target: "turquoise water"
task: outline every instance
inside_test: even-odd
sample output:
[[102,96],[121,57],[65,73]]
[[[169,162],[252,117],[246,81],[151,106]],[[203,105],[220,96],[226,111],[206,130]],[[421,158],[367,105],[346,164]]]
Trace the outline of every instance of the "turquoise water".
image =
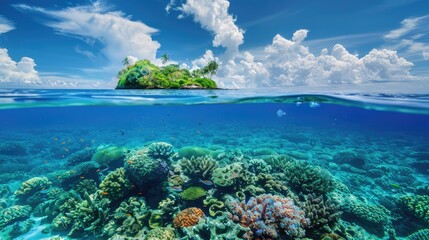
[[221,90],[215,91],[168,91],[0,90],[0,229],[1,239],[143,239],[382,239],[429,239],[429,95],[372,94],[285,94],[280,91]]

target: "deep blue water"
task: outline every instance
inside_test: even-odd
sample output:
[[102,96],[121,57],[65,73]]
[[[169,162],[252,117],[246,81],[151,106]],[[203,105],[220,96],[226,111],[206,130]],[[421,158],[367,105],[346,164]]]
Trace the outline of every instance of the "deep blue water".
[[[330,230],[317,230],[304,227],[308,238],[319,239],[329,234],[348,239],[388,239],[393,236],[405,237],[429,226],[429,214],[418,214],[404,203],[405,196],[412,196],[423,204],[429,203],[429,96],[419,95],[282,95],[280,91],[270,96],[256,92],[222,91],[161,92],[135,91],[97,91],[5,90],[0,92],[0,186],[4,191],[1,196],[0,212],[16,205],[28,205],[32,207],[31,213],[3,224],[0,215],[0,227],[3,238],[34,239],[58,235],[67,236],[75,221],[60,231],[49,228],[55,215],[30,224],[26,219],[36,219],[36,208],[53,199],[48,197],[46,192],[56,187],[68,192],[84,178],[94,179],[98,187],[104,177],[94,172],[93,177],[86,175],[67,186],[51,176],[58,171],[74,170],[79,162],[69,164],[72,155],[85,149],[96,150],[108,146],[124,146],[131,152],[154,142],[169,142],[176,152],[187,146],[197,146],[226,153],[239,150],[244,160],[219,160],[219,167],[249,159],[263,159],[269,163],[270,156],[260,155],[257,151],[267,150],[292,157],[297,161],[320,167],[330,173],[335,184],[334,190],[322,195],[335,203],[342,215]],[[108,219],[114,219],[114,212],[122,201],[142,193],[151,210],[156,210],[158,202],[167,196],[178,197],[180,193],[168,188],[159,188],[159,199],[145,193],[142,189],[134,190],[110,205]],[[34,177],[47,177],[52,183],[29,194],[26,198],[37,195],[38,201],[29,202],[13,194],[23,182]],[[223,201],[227,194],[231,195],[249,183],[238,182],[228,188],[216,185],[206,186],[191,178],[182,188],[197,185],[207,190],[217,189],[215,196]],[[177,211],[164,216],[163,228],[169,226],[179,210],[189,207],[201,207],[205,213],[207,221],[217,221],[202,204],[202,198],[191,203],[183,200],[176,202]],[[279,182],[286,185],[298,197],[308,193],[293,188],[291,180],[277,172],[267,170]],[[71,237],[80,239],[113,237],[104,235],[102,223],[96,231],[84,231]],[[364,159],[364,164],[358,164],[348,159],[337,160],[340,152],[352,152]],[[176,227],[173,234],[184,239],[190,236],[188,231]],[[128,155],[121,162],[110,165],[106,174],[125,164]],[[143,236],[150,230],[146,218],[140,222]],[[282,197],[291,197],[283,191],[265,192]],[[24,224],[31,227],[16,234],[12,234],[10,228],[25,229]],[[170,163],[170,173],[181,160],[177,158]],[[279,239],[290,239],[278,226]],[[247,230],[256,237],[262,230],[251,228]],[[200,232],[202,239],[210,239],[210,234]],[[280,109],[287,115],[280,117],[275,113]],[[221,211],[235,213],[231,206]],[[246,198],[259,197],[246,192]],[[16,147],[16,152],[6,151],[12,148],[10,144]],[[261,237],[273,237],[263,231]],[[157,188],[147,183],[144,188]],[[377,211],[381,213],[375,217],[370,215]],[[43,228],[49,229],[44,234],[40,233]],[[239,240],[243,235],[244,231],[237,235]],[[86,200],[82,196],[77,202]],[[361,206],[364,213],[357,211]],[[101,164],[100,169],[107,167]],[[159,182],[167,181],[161,178]]]

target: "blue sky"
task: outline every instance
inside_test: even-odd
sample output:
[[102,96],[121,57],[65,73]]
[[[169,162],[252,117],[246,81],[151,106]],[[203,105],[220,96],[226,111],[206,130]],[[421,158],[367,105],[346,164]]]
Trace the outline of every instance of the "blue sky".
[[284,86],[358,85],[391,82],[404,82],[409,85],[427,84],[429,77],[429,0],[370,0],[352,1],[330,0],[325,1],[253,0],[138,0],[116,1],[109,0],[97,1],[21,0],[2,0],[0,9],[0,87],[94,87],[107,88],[114,87],[116,74],[121,67],[121,60],[126,56],[133,56],[139,59],[146,58],[159,63],[160,55],[167,53],[171,60],[191,69],[199,67],[214,59],[221,63],[216,80],[220,86],[242,88]]

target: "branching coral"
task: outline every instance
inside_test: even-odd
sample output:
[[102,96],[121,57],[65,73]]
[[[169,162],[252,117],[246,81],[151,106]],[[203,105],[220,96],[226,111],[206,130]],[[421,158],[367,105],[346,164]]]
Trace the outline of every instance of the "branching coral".
[[99,189],[99,194],[104,197],[108,198],[113,201],[114,200],[120,199],[126,195],[131,188],[131,184],[127,177],[126,177],[124,168],[119,168],[114,171],[108,174],[103,180],[100,184]]
[[191,178],[197,179],[210,179],[212,175],[213,170],[214,170],[218,167],[218,163],[211,156],[207,155],[203,156],[201,156],[195,157],[193,156],[188,159],[187,158],[183,158],[179,163],[180,166],[182,170],[183,174]]
[[327,198],[323,196],[317,196],[314,194],[309,194],[304,197],[304,201],[298,204],[304,212],[306,217],[309,218],[311,224],[307,225],[305,228],[307,236],[319,236],[324,233],[330,233],[338,221],[341,215],[338,204]]
[[148,147],[148,155],[153,158],[156,159],[161,159],[166,161],[170,161],[175,152],[174,153],[173,147],[170,143],[162,142],[153,142],[155,143],[151,143]]
[[135,236],[144,226],[145,222],[148,220],[150,211],[146,203],[143,198],[130,197],[127,201],[121,202],[120,206],[116,209],[113,215],[113,219],[106,224],[103,229],[103,234],[110,237],[116,234],[125,235],[131,237]]
[[251,159],[247,161],[245,161],[245,168],[250,172],[251,172],[255,174],[266,173],[270,173],[272,168],[267,162],[261,159]]
[[301,237],[305,235],[304,227],[309,224],[309,220],[305,218],[304,213],[301,209],[296,206],[290,198],[286,198],[274,195],[265,194],[257,197],[250,198],[247,204],[235,200],[231,201],[228,205],[232,213],[230,217],[233,221],[238,222],[245,227],[249,227],[251,231],[247,231],[244,238],[249,239],[253,239],[254,237],[278,239],[283,234],[290,237]]
[[429,228],[427,229],[423,229],[416,232],[412,234],[407,237],[407,240],[428,240],[429,238]]
[[110,203],[110,200],[103,198],[101,199],[96,196],[89,196],[88,194],[84,194],[85,199],[77,204],[74,209],[69,212],[71,213],[66,213],[66,216],[70,218],[72,223],[72,227],[68,235],[73,237],[82,235],[85,232],[89,232],[98,233],[102,228],[107,221],[108,213],[110,209],[108,207]]
[[83,197],[85,192],[91,194],[96,192],[97,190],[97,182],[92,179],[84,179],[78,183],[72,188]]
[[24,197],[28,197],[39,191],[41,191],[46,189],[50,187],[51,183],[46,177],[34,177],[22,183],[19,189],[15,191],[16,192],[14,194],[18,197],[22,198]]
[[188,208],[183,210],[176,215],[173,220],[173,225],[177,228],[183,228],[193,226],[197,224],[199,220],[199,219],[204,217],[204,214],[202,210],[198,208],[192,207],[193,208]]
[[429,223],[429,195],[415,195],[411,196],[404,196],[399,199],[399,202],[402,207],[407,211],[412,214],[416,217],[426,222],[427,223]]

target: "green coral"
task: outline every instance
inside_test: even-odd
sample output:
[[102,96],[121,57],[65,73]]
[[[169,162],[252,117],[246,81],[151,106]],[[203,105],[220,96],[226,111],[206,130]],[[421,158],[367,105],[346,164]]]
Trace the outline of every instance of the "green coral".
[[260,194],[267,193],[282,193],[288,195],[289,191],[287,187],[284,183],[284,182],[276,178],[272,175],[264,173],[259,173],[261,174],[255,175],[248,174],[247,177],[246,182],[247,186],[243,188],[243,191],[248,193],[253,196],[256,196]]
[[106,147],[102,147],[98,149],[97,150],[92,157],[92,160],[102,165],[108,165],[114,162],[122,161],[127,153],[128,149],[124,147],[113,146],[110,146]]
[[153,210],[151,213],[151,215],[148,222],[150,228],[158,228],[163,226],[163,211],[159,210]]
[[214,170],[213,169],[212,178],[213,183],[217,185],[217,186],[226,187],[234,185],[239,177],[243,171],[243,164],[241,163],[233,163],[231,164],[226,166],[222,168],[218,168]]
[[255,174],[266,173],[270,173],[272,168],[269,164],[268,164],[262,159],[251,159],[247,161],[245,161],[245,163],[246,169],[250,172]]
[[175,233],[173,228],[167,227],[158,227],[160,228],[155,228],[150,231],[149,232],[145,237],[144,239],[147,240],[174,240],[175,238]]
[[84,195],[84,193],[89,193],[91,194],[96,192],[97,190],[97,184],[95,180],[91,179],[84,179],[78,183],[72,188],[83,197]]
[[2,228],[8,225],[21,219],[25,219],[25,218],[29,217],[30,213],[31,213],[32,209],[30,206],[26,205],[16,205],[11,207],[4,209],[0,211],[0,228]]
[[205,207],[209,207],[209,215],[213,217],[217,216],[215,215],[220,215],[224,212],[220,210],[225,207],[225,204],[221,201],[216,198],[212,197],[209,197],[205,199],[204,198],[203,203]]
[[428,240],[429,238],[429,227],[428,229],[424,229],[417,231],[413,233],[407,237],[407,240]]
[[213,170],[214,170],[218,167],[218,163],[212,157],[208,155],[203,155],[205,156],[197,156],[199,157],[192,156],[189,158],[183,158],[179,163],[180,166],[183,173],[187,176],[191,178],[198,179],[210,179],[212,175]]
[[131,185],[130,181],[126,177],[124,168],[119,168],[114,171],[108,174],[103,180],[100,184],[99,189],[98,191],[101,196],[108,198],[113,201],[119,199],[120,199],[126,195],[129,191],[131,189]]
[[149,208],[143,198],[130,197],[127,201],[123,201],[120,205],[115,211],[113,215],[113,219],[106,224],[103,229],[103,235],[110,237],[116,234],[123,235],[130,237],[136,236],[139,231],[144,227],[145,223],[149,217]]
[[198,199],[206,195],[207,192],[202,188],[200,187],[191,186],[180,193],[180,196],[185,200],[190,201]]
[[210,155],[214,154],[212,153],[214,152],[206,148],[194,146],[187,146],[180,148],[177,152],[177,156],[178,158],[182,158],[191,159],[192,157],[199,158],[197,157],[202,157]]
[[15,191],[15,196],[22,198],[31,196],[37,192],[44,190],[50,187],[51,183],[46,177],[34,177],[22,183],[18,190]]
[[181,239],[188,240],[204,240],[208,239],[212,240],[225,239],[243,239],[243,234],[251,229],[242,226],[238,223],[234,223],[231,219],[228,218],[228,214],[224,212],[223,214],[215,218],[201,218],[198,223],[198,224],[192,227],[185,228],[181,229],[187,234]]
[[85,232],[89,232],[96,233],[100,232],[102,228],[107,221],[109,209],[110,200],[106,198],[100,198],[96,195],[94,196],[90,196],[87,194],[84,195],[85,199],[77,204],[74,209],[65,215],[71,219],[72,226],[68,236],[77,237],[82,236]]
[[274,157],[266,161],[279,164],[276,168],[282,173],[282,179],[286,181],[291,188],[296,191],[305,194],[314,193],[319,195],[323,195],[333,190],[334,190],[334,182],[331,174],[327,171],[317,166],[311,165],[305,162],[300,161],[287,157]]
[[421,219],[427,223],[429,223],[429,195],[414,195],[412,196],[404,196],[399,199],[399,202],[405,209],[416,217],[420,219]]

